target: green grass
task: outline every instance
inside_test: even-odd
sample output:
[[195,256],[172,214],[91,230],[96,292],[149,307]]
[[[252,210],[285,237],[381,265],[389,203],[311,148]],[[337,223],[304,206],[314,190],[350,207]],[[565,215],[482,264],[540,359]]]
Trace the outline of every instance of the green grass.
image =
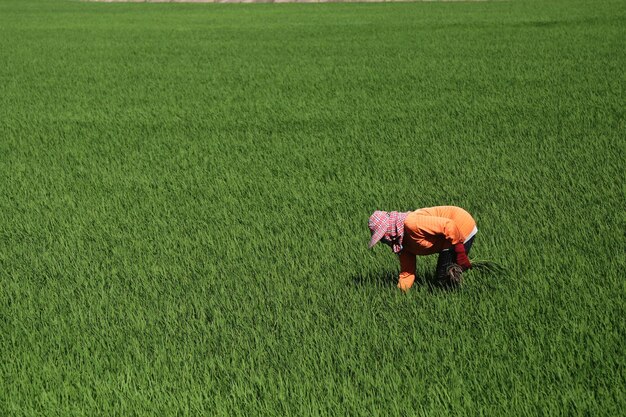
[[[290,416],[619,415],[626,405],[625,165],[626,8],[623,1],[525,1],[462,3],[253,5],[101,4],[61,1],[2,0],[0,10],[0,416],[267,415]],[[434,257],[418,259],[418,284],[405,296],[394,287],[399,262],[386,247],[367,251],[367,218],[374,209],[407,210],[439,204],[461,205],[476,217],[480,230],[471,255],[498,261],[510,271],[497,279],[470,271],[460,292],[447,292],[424,285],[434,268]]]

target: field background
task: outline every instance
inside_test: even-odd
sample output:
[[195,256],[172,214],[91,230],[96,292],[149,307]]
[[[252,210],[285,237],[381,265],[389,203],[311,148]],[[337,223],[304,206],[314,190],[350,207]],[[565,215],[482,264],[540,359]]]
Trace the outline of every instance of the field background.
[[[625,161],[626,4],[622,1],[511,1],[507,2],[277,5],[113,4],[60,1],[0,1],[0,416],[180,415],[276,416],[618,415],[626,408]],[[417,285],[405,296],[394,287],[399,262],[384,246],[367,251],[367,218],[374,209],[407,210],[438,204],[462,205],[476,217],[480,230],[471,255],[502,262],[509,274],[494,278],[469,271],[463,289],[454,293],[429,287],[435,258],[419,258]]]

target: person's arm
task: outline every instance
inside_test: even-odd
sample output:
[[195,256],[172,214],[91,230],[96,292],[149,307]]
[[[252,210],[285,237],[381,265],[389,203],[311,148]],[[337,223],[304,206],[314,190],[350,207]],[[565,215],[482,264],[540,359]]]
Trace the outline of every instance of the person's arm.
[[458,227],[455,222],[451,220],[447,220],[444,224],[443,228],[446,239],[450,241],[456,254],[456,263],[464,270],[470,269],[472,267],[470,262],[467,256],[464,245],[464,240]]
[[401,265],[398,283],[398,288],[405,292],[409,290],[413,284],[415,279],[416,265],[416,256],[413,254],[405,250],[404,250],[399,253],[400,267]]
[[430,233],[440,235],[450,242],[456,254],[456,263],[464,270],[471,269],[471,264],[466,254],[465,250],[463,237],[458,227],[454,221],[450,219],[439,217],[430,216],[424,223],[424,228]]
[[465,250],[463,237],[456,223],[452,220],[446,219],[447,220],[443,225],[443,233],[448,241],[450,241],[456,254],[456,263],[464,270],[470,269],[472,267]]
[[464,270],[470,269],[473,267],[472,266],[468,258],[466,253],[464,244],[463,243],[459,243],[453,246],[456,254],[456,263]]
[[452,245],[463,244],[463,237],[458,227],[454,221],[449,219],[443,219],[443,221],[441,224],[441,233]]

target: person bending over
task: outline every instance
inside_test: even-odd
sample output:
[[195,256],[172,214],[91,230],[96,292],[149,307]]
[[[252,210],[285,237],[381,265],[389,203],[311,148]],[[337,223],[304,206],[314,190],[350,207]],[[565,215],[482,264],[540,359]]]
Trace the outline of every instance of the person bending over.
[[376,211],[370,216],[368,224],[371,234],[369,249],[380,241],[390,247],[394,253],[398,254],[401,267],[397,287],[406,292],[414,284],[416,267],[416,256],[439,254],[436,273],[439,280],[451,284],[460,284],[462,277],[462,271],[473,268],[467,256],[470,250],[478,229],[476,223],[470,214],[462,208],[453,206],[439,206],[435,207],[422,208],[412,212],[393,212]]

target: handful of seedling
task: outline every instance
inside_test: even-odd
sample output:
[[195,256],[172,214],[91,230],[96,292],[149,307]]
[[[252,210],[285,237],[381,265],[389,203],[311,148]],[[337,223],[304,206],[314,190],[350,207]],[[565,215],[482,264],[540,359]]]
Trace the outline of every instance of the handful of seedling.
[[[493,261],[485,260],[477,260],[471,262],[473,270],[489,275],[498,275],[504,273],[505,269],[499,264]],[[463,269],[458,265],[454,263],[447,268],[445,277],[442,283],[452,287],[459,287],[463,281]]]

